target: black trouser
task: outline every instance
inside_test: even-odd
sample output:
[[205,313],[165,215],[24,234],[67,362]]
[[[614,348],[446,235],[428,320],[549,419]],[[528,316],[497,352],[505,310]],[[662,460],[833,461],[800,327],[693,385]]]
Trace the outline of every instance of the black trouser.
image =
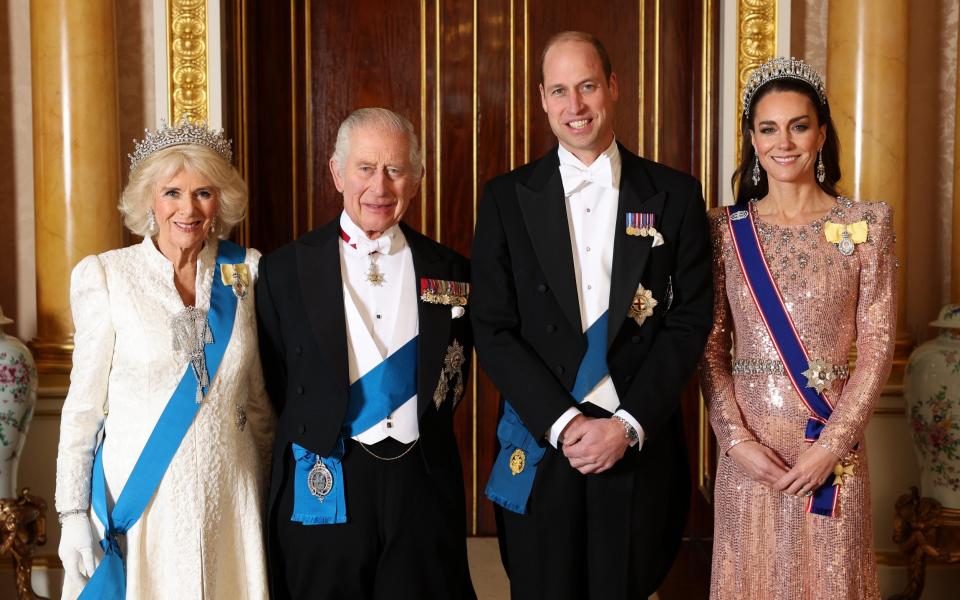
[[[538,466],[526,516],[497,508],[502,558],[509,575],[512,599],[519,600],[643,600],[656,590],[675,558],[688,505],[689,485],[685,468],[668,475],[665,471],[664,448],[650,442],[640,452],[634,447],[628,448],[623,458],[607,472],[584,476],[570,466],[562,451],[549,446]],[[602,417],[610,414],[590,404],[581,404],[581,410],[591,416]]]
[[[347,440],[343,465],[348,521],[343,525],[304,525],[290,521],[293,498],[292,472],[293,460],[288,454],[285,477],[276,509],[271,516],[274,535],[274,558],[271,577],[284,579],[275,582],[274,591],[281,598],[320,600],[333,599],[356,600],[446,600],[475,599],[467,563],[462,482],[460,477],[427,469],[420,443],[399,460],[386,461],[375,458],[353,441]],[[366,448],[383,458],[401,455],[407,446],[389,438]]]

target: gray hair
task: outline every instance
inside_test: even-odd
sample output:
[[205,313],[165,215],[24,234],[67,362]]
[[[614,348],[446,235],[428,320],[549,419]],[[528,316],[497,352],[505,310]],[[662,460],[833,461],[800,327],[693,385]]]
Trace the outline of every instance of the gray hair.
[[422,159],[417,136],[410,121],[404,117],[388,109],[375,107],[355,110],[340,125],[332,158],[339,169],[342,169],[349,153],[350,140],[353,130],[359,126],[374,126],[405,134],[409,141],[409,154],[410,166],[417,169],[423,170]]
[[218,192],[219,198],[216,229],[210,233],[225,240],[235,225],[242,221],[246,214],[248,198],[247,186],[235,169],[218,154],[206,146],[198,144],[187,144],[170,147],[157,152],[142,161],[131,171],[129,180],[123,191],[118,208],[123,215],[125,224],[132,233],[145,237],[150,234],[147,222],[147,212],[155,200],[158,185],[167,181],[183,169],[189,169],[205,177]]

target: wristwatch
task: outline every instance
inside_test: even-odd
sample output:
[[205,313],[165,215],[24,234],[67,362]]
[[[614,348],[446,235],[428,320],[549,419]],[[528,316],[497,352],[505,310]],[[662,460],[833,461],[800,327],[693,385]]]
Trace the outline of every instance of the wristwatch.
[[630,441],[628,442],[632,445],[639,442],[639,435],[635,428],[625,419],[614,414],[614,418],[620,422],[623,426],[625,431],[625,438]]

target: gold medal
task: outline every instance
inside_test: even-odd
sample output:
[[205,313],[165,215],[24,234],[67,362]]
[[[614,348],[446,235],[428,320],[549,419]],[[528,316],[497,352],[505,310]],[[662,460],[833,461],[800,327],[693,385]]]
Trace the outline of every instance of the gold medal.
[[509,461],[509,467],[513,476],[520,474],[524,470],[526,459],[525,453],[522,449],[518,448],[512,452]]

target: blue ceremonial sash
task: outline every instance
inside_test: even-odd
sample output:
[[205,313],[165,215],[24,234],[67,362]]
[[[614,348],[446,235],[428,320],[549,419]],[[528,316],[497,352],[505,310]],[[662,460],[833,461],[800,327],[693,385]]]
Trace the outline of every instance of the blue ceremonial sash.
[[[294,491],[294,506],[290,520],[307,525],[316,525],[346,523],[347,519],[342,463],[344,451],[344,438],[360,434],[383,420],[417,393],[417,364],[418,336],[414,336],[405,344],[360,378],[350,385],[348,403],[340,437],[334,450],[329,456],[320,456],[296,444],[291,446],[295,464]],[[312,494],[308,485],[309,474],[318,460],[328,469],[333,479],[333,487],[322,499]]]
[[[103,559],[81,593],[79,600],[120,600],[125,598],[126,588],[124,558],[117,538],[125,534],[138,520],[155,493],[168,467],[202,404],[196,401],[198,383],[192,366],[188,364],[184,374],[156,424],[111,512],[107,506],[107,497],[102,455],[103,444],[97,449],[92,476],[92,507],[105,529],[104,538],[100,543],[104,553]],[[215,342],[205,345],[204,352],[211,386],[232,334],[237,308],[237,300],[232,287],[218,283],[221,264],[243,264],[246,254],[246,249],[229,241],[220,240],[213,276],[208,321]],[[207,387],[202,394],[210,392]]]
[[[485,492],[488,499],[506,509],[519,514],[525,514],[537,466],[545,454],[545,447],[530,434],[509,402],[505,400],[503,414],[498,424],[497,435],[501,447],[493,466]],[[586,331],[587,349],[581,361],[571,394],[576,403],[581,403],[585,398],[609,373],[606,358],[606,345],[609,314],[606,310]],[[518,450],[523,459],[523,467],[517,470]]]
[[[805,441],[815,442],[833,411],[833,407],[825,395],[806,385],[804,372],[809,368],[809,357],[766,262],[758,239],[752,214],[747,205],[737,205],[726,209],[735,252],[743,275],[754,302],[764,322],[790,381],[797,393],[812,415],[808,420],[805,430]],[[806,512],[831,517],[836,516],[837,489],[829,477],[814,492],[807,502]]]

